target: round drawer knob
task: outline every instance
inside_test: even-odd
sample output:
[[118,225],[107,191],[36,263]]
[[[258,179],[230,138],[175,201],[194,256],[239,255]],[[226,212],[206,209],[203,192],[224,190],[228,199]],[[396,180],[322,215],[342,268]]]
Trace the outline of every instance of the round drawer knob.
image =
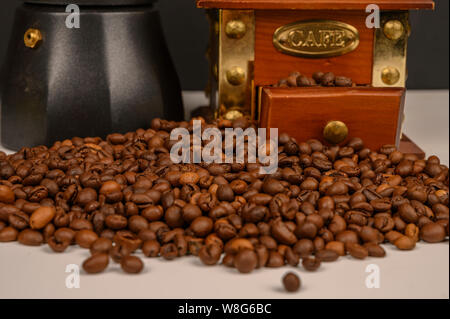
[[347,138],[348,134],[348,128],[345,123],[344,123],[340,121],[330,121],[325,126],[323,131],[323,135],[326,141],[333,144],[338,144],[345,140]]
[[31,48],[35,48],[39,43],[42,39],[42,35],[40,31],[37,29],[29,28],[24,35],[24,40],[25,46]]

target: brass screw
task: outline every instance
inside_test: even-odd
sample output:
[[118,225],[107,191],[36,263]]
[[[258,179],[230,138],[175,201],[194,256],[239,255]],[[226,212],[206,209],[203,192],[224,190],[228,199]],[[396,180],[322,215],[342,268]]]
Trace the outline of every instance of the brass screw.
[[391,40],[396,40],[400,39],[403,35],[405,31],[403,24],[398,20],[388,20],[384,25],[383,31],[386,37]]
[[242,68],[235,66],[237,67],[233,67],[226,72],[226,77],[228,81],[231,85],[237,86],[243,84],[245,80],[245,72]]
[[388,85],[392,85],[398,82],[400,78],[400,72],[394,67],[393,67],[387,66],[389,67],[385,67],[382,71],[381,76],[383,82]]
[[237,110],[229,110],[224,116],[225,119],[232,121],[243,116],[243,113]]
[[31,48],[35,48],[42,39],[42,35],[40,31],[37,29],[36,29],[31,28],[27,30],[24,35],[24,40],[25,46]]
[[333,144],[337,144],[340,143],[346,139],[348,135],[348,129],[345,123],[344,123],[340,121],[329,121],[324,128],[323,133],[324,139]]
[[246,31],[246,26],[243,21],[237,20],[231,20],[226,24],[225,31],[226,34],[229,38],[238,39],[242,38],[245,35]]

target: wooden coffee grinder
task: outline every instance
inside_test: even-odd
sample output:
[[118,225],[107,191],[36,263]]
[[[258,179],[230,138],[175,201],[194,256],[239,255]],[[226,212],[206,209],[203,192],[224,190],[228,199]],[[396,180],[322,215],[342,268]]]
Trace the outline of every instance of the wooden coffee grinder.
[[[361,137],[369,148],[376,149],[385,144],[396,144],[403,151],[424,156],[423,152],[401,133],[407,71],[406,66],[407,40],[410,33],[409,10],[434,9],[433,0],[205,0],[197,0],[198,7],[205,8],[211,24],[210,46],[208,52],[211,74],[208,89],[211,104],[216,116],[231,119],[247,115],[258,121],[260,127],[277,127],[280,132],[286,132],[300,141],[316,137],[328,144],[342,144],[351,137]],[[304,87],[282,88],[273,85],[294,71],[310,76],[317,71],[328,72],[352,78],[353,87]],[[365,22],[372,12],[379,12],[379,28]]]

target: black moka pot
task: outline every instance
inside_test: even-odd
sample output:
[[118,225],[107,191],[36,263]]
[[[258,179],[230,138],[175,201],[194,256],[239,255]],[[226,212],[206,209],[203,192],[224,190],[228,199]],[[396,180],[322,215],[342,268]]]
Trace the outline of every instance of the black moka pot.
[[[73,137],[104,136],[113,132],[125,132],[148,127],[152,118],[159,117],[180,121],[184,116],[179,82],[166,45],[157,10],[153,6],[154,0],[29,0],[17,9],[5,65],[2,73],[3,79],[1,89],[2,116],[1,123],[2,143],[5,147],[16,150],[25,146],[50,145],[55,141]],[[65,7],[69,4],[78,4],[80,9],[80,28],[67,28],[66,21],[68,14]]]

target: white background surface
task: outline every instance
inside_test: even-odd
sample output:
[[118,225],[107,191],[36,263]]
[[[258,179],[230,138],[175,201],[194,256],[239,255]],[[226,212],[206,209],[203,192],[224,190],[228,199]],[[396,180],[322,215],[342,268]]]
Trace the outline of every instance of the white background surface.
[[[197,257],[186,257],[170,261],[146,258],[144,272],[138,275],[128,275],[123,273],[118,265],[111,263],[106,272],[98,275],[87,275],[81,269],[80,288],[66,289],[66,279],[69,274],[65,272],[67,264],[80,264],[89,256],[89,252],[74,246],[61,254],[53,253],[48,246],[36,247],[28,247],[14,243],[0,243],[0,298],[301,298],[449,298],[449,247],[448,242],[437,244],[427,244],[421,243],[412,251],[398,251],[390,245],[384,245],[388,255],[384,258],[371,258],[361,261],[346,257],[342,257],[335,263],[323,263],[321,268],[316,272],[307,272],[301,268],[286,267],[274,269],[264,268],[247,275],[238,274],[237,270],[220,266],[210,267],[202,265]],[[408,91],[406,102],[406,117],[404,132],[430,155],[436,153],[447,166],[449,161],[449,114],[448,91]],[[288,271],[296,271],[302,280],[302,287],[299,292],[292,294],[285,293],[282,288],[281,276]],[[380,288],[367,288],[365,282],[368,275],[365,268],[370,264],[378,265],[380,272]],[[187,109],[207,104],[199,92],[186,92],[184,96]]]

